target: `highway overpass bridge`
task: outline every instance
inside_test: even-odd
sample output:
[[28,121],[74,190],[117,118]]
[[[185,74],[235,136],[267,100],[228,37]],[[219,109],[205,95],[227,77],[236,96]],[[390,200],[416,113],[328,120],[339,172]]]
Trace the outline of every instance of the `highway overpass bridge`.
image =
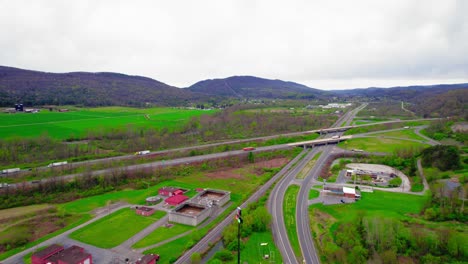
[[337,144],[342,141],[353,138],[351,137],[353,136],[335,136],[331,138],[329,138],[312,140],[292,143],[287,144],[288,146],[295,147],[301,147],[305,148],[319,146],[324,145]]

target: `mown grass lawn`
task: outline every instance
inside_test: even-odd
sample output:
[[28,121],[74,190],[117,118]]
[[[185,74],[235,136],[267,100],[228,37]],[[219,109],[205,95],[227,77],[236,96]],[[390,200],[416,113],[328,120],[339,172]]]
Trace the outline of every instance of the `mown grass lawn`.
[[314,189],[310,189],[308,198],[309,200],[317,198],[320,196],[320,192],[319,191]]
[[132,247],[135,248],[142,248],[153,245],[160,242],[181,234],[195,229],[195,227],[186,225],[178,224],[173,224],[173,226],[169,227],[162,226],[157,228],[151,233],[147,236],[133,245]]
[[406,219],[411,218],[410,214],[419,214],[423,207],[429,196],[425,195],[416,195],[379,191],[375,191],[372,193],[361,192],[362,198],[354,204],[343,204],[331,205],[315,204],[310,207],[319,209],[342,221],[352,221],[358,214],[362,212],[367,216],[392,217],[400,219]]
[[147,217],[141,216],[136,214],[135,211],[128,208],[124,208],[115,212],[72,233],[70,237],[79,241],[102,248],[111,248],[119,245],[146,227],[159,219],[165,215],[165,212],[158,211],[151,216]]
[[383,152],[392,153],[399,149],[416,148],[424,148],[430,145],[412,141],[404,140],[393,139],[382,137],[367,137],[365,138],[355,138],[348,140],[342,142],[337,145],[340,147],[348,150],[355,149],[361,149],[365,151],[374,152]]
[[190,109],[164,108],[154,108],[142,109],[119,107],[106,107],[102,108],[78,109],[68,112],[51,112],[44,110],[35,114],[17,113],[19,114],[6,114],[0,115],[0,138],[21,137],[36,137],[40,135],[45,134],[58,139],[66,139],[71,136],[78,137],[83,137],[88,130],[125,127],[130,124],[145,128],[149,127],[158,128],[166,127],[170,130],[181,126],[187,122],[191,117],[214,112],[210,111]]
[[[271,263],[272,260],[274,263],[278,263],[282,262],[282,258],[280,252],[276,247],[271,233],[267,232],[257,233],[255,232],[249,237],[245,245],[244,249],[241,250],[241,261],[249,263]],[[268,255],[271,257],[268,259],[263,259],[264,255]],[[262,246],[261,243],[266,243],[267,245]],[[235,261],[231,263],[238,263]]]
[[405,138],[409,139],[425,141],[427,139],[423,138],[414,132],[414,130],[410,129],[404,129],[406,130],[391,131],[389,132],[371,134],[374,136],[385,136],[392,137]]
[[295,219],[296,211],[296,207],[297,195],[299,192],[300,187],[296,185],[292,185],[287,188],[285,195],[283,207],[284,219],[285,224],[290,242],[294,252],[297,257],[301,256],[301,252],[296,229],[296,217]]

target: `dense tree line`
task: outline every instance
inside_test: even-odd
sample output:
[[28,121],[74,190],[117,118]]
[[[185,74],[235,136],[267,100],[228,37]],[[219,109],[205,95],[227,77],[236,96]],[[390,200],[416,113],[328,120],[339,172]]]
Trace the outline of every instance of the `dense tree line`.
[[453,230],[446,228],[441,228],[431,229],[395,219],[372,216],[367,216],[362,214],[352,221],[340,223],[333,232],[333,237],[323,238],[320,248],[324,254],[325,262],[330,263],[400,263],[406,259],[418,260],[422,263],[446,263],[465,260],[468,258],[468,242],[463,240],[463,235]]
[[83,144],[67,144],[43,135],[37,138],[17,138],[0,140],[0,165],[36,163],[65,159],[70,160],[89,159],[126,153],[130,153],[144,149],[157,150],[189,146],[212,141],[262,136],[290,132],[304,131],[322,127],[327,127],[335,120],[337,116],[321,115],[316,115],[305,112],[294,113],[259,111],[246,111],[253,107],[249,105],[236,105],[213,115],[205,115],[192,119],[180,129],[169,130],[168,128],[146,128],[129,125],[125,127],[105,129],[96,129],[88,132],[86,138],[70,138],[69,141],[85,139],[90,141]]
[[[43,203],[62,203],[85,197],[96,195],[122,188],[134,188],[138,189],[147,187],[147,183],[153,185],[166,180],[186,176],[193,172],[197,168],[204,170],[213,170],[219,167],[239,167],[249,162],[246,154],[239,156],[233,156],[226,159],[215,159],[200,163],[194,163],[188,166],[186,165],[166,167],[147,168],[136,170],[116,169],[108,174],[100,176],[91,176],[90,171],[82,173],[82,176],[70,181],[65,181],[61,178],[52,178],[45,182],[41,182],[37,183],[32,186],[27,184],[20,184],[17,189],[4,188],[0,190],[0,209]],[[269,157],[260,157],[259,155],[258,160],[266,159]],[[276,155],[282,156],[282,152],[277,152]],[[271,157],[275,156],[273,153]]]
[[437,145],[424,149],[421,154],[422,160],[422,164],[427,167],[436,167],[442,171],[451,170],[455,170],[461,168],[460,155],[458,148],[454,146],[446,145]]

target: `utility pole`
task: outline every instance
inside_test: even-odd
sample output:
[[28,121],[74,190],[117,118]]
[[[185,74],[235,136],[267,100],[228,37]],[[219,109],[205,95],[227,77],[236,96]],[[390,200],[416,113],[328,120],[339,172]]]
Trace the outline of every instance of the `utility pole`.
[[237,207],[237,210],[236,219],[238,223],[238,262],[236,263],[240,264],[240,241],[241,229],[241,225],[243,221],[241,217],[241,208],[239,207]]

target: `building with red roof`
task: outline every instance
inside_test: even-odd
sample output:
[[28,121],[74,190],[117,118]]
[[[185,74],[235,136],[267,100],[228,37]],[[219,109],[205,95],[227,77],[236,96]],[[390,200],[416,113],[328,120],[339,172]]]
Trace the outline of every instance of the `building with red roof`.
[[143,257],[136,261],[136,264],[156,264],[156,263],[159,259],[160,258],[159,255],[155,254],[151,254],[149,255],[144,255]]
[[181,189],[177,188],[171,187],[163,187],[158,190],[158,194],[162,196],[168,196],[168,197],[176,195],[175,192]]
[[166,203],[172,206],[176,206],[180,204],[189,199],[190,198],[184,195],[175,195],[170,197],[165,200]]
[[93,264],[92,255],[84,251],[84,249],[78,246],[74,245],[66,249],[64,247],[54,244],[46,248],[33,254],[31,258],[32,260],[32,264]]

